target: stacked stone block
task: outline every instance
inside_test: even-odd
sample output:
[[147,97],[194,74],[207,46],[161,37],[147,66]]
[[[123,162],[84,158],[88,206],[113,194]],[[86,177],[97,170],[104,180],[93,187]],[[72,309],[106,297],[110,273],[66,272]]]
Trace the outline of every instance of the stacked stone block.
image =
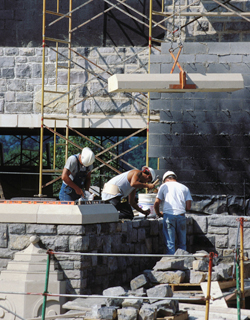
[[[64,278],[67,282],[67,292],[82,294],[100,293],[105,288],[129,283],[132,279],[146,269],[151,269],[159,258],[153,257],[140,257],[140,254],[165,254],[165,250],[162,231],[162,219],[156,220],[148,220],[128,221],[78,226],[80,225],[55,225],[20,223],[16,224],[0,223],[0,268],[5,269],[15,252],[25,249],[29,244],[29,237],[35,234],[40,237],[40,246],[46,249],[51,249],[59,253],[55,255],[54,262],[59,270],[63,270]],[[223,255],[231,254],[236,246],[236,242],[239,222],[238,217],[234,216],[208,215],[195,214],[187,216],[187,250],[191,253],[201,250],[211,251]],[[249,236],[249,217],[244,223],[244,251],[246,255],[250,253]],[[80,253],[122,253],[126,256],[96,256],[80,255]],[[179,270],[170,275],[175,279],[183,277]],[[130,257],[126,254],[137,254],[139,257]],[[137,285],[135,279],[130,288]],[[179,268],[177,260],[175,270]],[[144,279],[137,279],[141,284]]]

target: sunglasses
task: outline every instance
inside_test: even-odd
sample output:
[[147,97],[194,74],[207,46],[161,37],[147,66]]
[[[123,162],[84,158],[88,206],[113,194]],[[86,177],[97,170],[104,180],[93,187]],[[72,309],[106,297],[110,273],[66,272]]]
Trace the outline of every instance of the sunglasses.
[[146,168],[143,170],[143,174],[144,173],[147,175],[151,175],[151,179],[152,181],[152,176],[150,171]]

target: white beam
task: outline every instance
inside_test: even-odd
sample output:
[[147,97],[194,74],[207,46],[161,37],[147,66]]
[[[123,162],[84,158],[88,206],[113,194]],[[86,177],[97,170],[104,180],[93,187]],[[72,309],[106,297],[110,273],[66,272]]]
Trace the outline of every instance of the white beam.
[[229,73],[219,74],[215,73],[205,74],[187,74],[186,79],[186,84],[195,84],[197,89],[170,89],[169,86],[174,84],[179,84],[179,74],[173,73],[175,74],[115,74],[108,79],[108,92],[112,93],[119,92],[167,92],[171,93],[184,92],[227,92],[239,90],[244,88],[244,81],[241,73]]

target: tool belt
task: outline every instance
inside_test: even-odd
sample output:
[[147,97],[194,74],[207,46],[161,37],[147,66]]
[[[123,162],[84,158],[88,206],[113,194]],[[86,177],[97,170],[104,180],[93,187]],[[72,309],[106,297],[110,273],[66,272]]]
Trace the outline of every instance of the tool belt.
[[106,193],[113,195],[118,195],[116,194],[120,193],[120,188],[119,190],[118,186],[111,184],[108,183],[104,184],[103,192]]

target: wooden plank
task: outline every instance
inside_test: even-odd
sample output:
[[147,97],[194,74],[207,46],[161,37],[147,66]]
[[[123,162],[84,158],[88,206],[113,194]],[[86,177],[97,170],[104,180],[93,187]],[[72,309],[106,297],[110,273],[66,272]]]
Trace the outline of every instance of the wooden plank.
[[236,287],[236,280],[234,279],[227,281],[219,281],[219,285],[222,290],[227,288]]
[[[190,290],[192,286],[193,287],[201,287],[200,283],[183,283],[175,284],[171,283],[168,285],[170,285],[172,290],[175,291],[175,289],[186,287],[189,287]],[[225,281],[218,281],[221,290],[228,288],[235,287],[236,287],[236,283],[235,279],[231,279],[233,280]]]
[[168,316],[161,318],[157,318],[157,320],[185,320],[189,318],[188,312],[186,311],[180,311],[176,313],[176,314],[172,316]]
[[[210,306],[209,311],[210,316],[209,319],[220,319],[219,314],[224,315],[224,319],[225,319],[229,320],[229,316],[232,315],[234,316],[234,319],[236,319],[237,313],[237,308],[224,308],[212,306]],[[189,317],[193,315],[195,311],[199,312],[198,311],[203,313],[203,320],[204,320],[205,310],[206,310],[206,306],[202,305],[185,303],[179,303],[179,307],[181,310],[185,310],[189,312]],[[242,316],[244,320],[246,317],[250,317],[250,310],[245,309],[241,309],[241,316]],[[218,316],[219,317],[212,317],[212,314],[217,314]]]
[[[210,304],[211,305],[224,308],[228,308],[227,304],[224,297],[222,297],[220,296],[223,296],[219,283],[216,281],[212,281],[211,284],[210,297],[211,295]],[[202,290],[205,297],[207,297],[207,290],[208,282],[203,282],[199,285],[201,285]],[[221,297],[220,299],[212,300],[218,297]]]

